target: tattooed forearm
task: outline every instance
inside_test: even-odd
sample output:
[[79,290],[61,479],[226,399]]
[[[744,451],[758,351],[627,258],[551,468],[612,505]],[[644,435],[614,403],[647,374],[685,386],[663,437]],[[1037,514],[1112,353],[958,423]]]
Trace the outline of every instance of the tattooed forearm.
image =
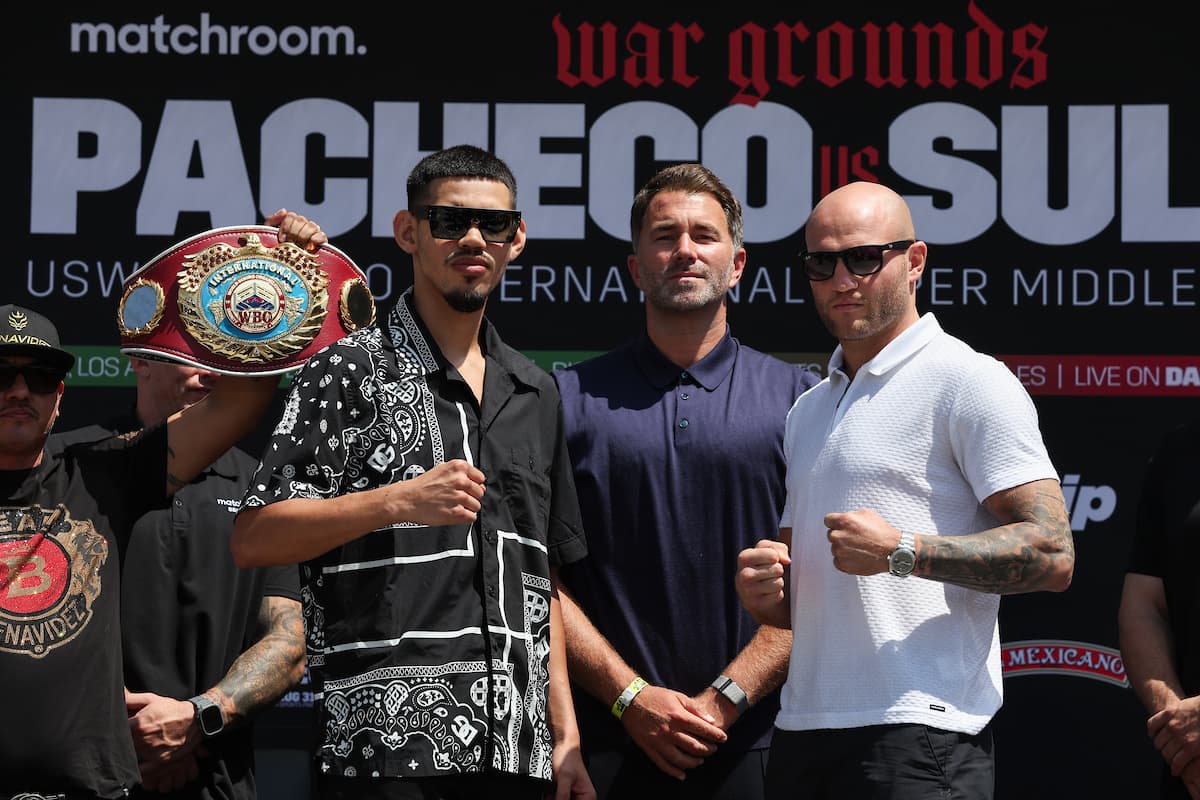
[[259,626],[264,634],[236,659],[225,676],[216,686],[226,718],[227,725],[236,726],[271,706],[286,692],[298,683],[303,674],[305,645],[301,603],[283,597],[265,597],[260,609]]
[[1061,591],[1069,586],[1073,572],[1075,554],[1072,534],[1060,487],[1055,480],[1037,481],[997,493],[985,501],[988,510],[1004,524],[992,529],[964,536],[929,536],[920,538],[915,573],[927,578],[992,593],[1009,594],[1045,590]]

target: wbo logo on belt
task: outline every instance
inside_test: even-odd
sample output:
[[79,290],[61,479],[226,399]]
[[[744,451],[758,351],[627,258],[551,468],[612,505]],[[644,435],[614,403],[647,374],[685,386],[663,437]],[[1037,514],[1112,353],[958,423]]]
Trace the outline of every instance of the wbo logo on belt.
[[121,351],[130,356],[177,361],[217,372],[237,374],[278,374],[298,369],[315,351],[374,321],[375,305],[363,272],[341,251],[327,243],[311,253],[290,242],[278,243],[275,228],[264,226],[217,228],[190,238],[161,253],[126,279],[118,311]]

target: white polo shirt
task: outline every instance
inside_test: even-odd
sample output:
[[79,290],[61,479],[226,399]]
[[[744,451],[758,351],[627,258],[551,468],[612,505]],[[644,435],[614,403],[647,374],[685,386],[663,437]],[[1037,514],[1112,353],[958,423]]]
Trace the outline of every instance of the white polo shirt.
[[841,370],[842,350],[835,349],[826,379],[797,399],[788,415],[785,439],[787,498],[780,526],[792,528],[791,605],[793,648],[777,726],[789,730],[857,727],[876,724],[919,723],[972,734],[982,729],[1003,702],[996,595],[917,577],[898,578],[887,573],[863,577],[841,573],[833,565],[823,517],[828,512],[872,508],[896,528],[919,534],[952,536],[980,532],[998,524],[980,502],[998,491],[1039,479],[1059,479],[1042,441],[1035,408],[1023,386],[1003,363],[977,352],[942,330],[933,315],[928,313],[859,369],[852,382]]

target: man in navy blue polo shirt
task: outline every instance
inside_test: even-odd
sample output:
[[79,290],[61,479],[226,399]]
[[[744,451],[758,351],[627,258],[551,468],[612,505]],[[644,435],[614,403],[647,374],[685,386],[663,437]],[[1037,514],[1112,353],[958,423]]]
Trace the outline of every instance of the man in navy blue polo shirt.
[[738,551],[776,529],[785,494],[782,441],[786,415],[796,397],[819,379],[813,373],[739,344],[726,323],[726,293],[739,282],[746,262],[740,203],[715,174],[699,164],[679,164],[657,173],[636,196],[631,211],[632,246],[627,268],[645,297],[646,332],[621,349],[553,373],[562,396],[568,445],[589,545],[589,557],[562,569],[564,626],[584,755],[599,797],[761,798],[767,748],[791,641],[789,632],[757,625],[741,607],[731,580]]

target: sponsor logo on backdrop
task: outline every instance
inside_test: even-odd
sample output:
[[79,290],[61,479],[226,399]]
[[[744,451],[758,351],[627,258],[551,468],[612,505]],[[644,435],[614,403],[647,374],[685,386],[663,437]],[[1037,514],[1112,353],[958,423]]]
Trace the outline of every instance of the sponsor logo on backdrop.
[[358,44],[354,29],[347,25],[289,25],[277,28],[269,25],[246,25],[227,20],[215,21],[209,13],[202,12],[192,21],[180,23],[160,14],[150,22],[131,22],[120,24],[108,22],[70,22],[70,46],[71,53],[143,55],[147,54],[188,56],[195,55],[320,56],[366,55],[366,45]]
[[1002,644],[1002,667],[1004,678],[1010,678],[1028,675],[1059,675],[1094,679],[1125,688],[1130,687],[1121,655],[1118,649],[1090,643],[1065,640],[1024,640]]
[[1200,356],[1147,355],[999,355],[1021,381],[1032,395],[1135,396],[1200,396]]
[[1070,523],[1072,531],[1083,531],[1089,522],[1103,522],[1111,517],[1117,506],[1117,495],[1113,487],[1105,485],[1094,485],[1080,484],[1080,474],[1063,474],[1061,483],[1064,499],[1070,519]]

